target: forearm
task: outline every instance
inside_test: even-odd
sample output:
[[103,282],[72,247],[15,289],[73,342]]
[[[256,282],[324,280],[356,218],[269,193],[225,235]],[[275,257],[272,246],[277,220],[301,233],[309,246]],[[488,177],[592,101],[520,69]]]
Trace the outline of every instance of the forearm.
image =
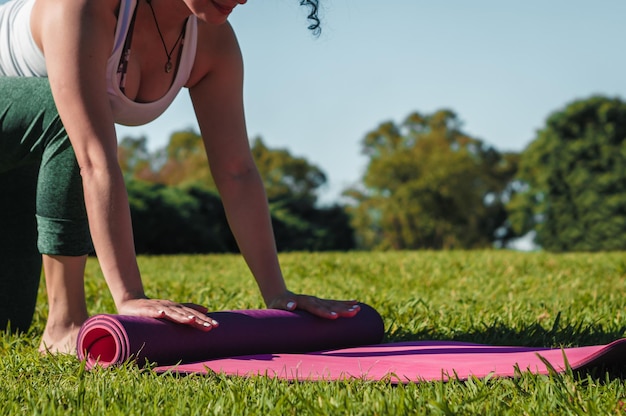
[[257,283],[266,305],[278,296],[284,294],[287,290],[277,257],[276,247],[267,200],[262,181],[256,169],[252,169],[244,174],[223,180],[218,185],[230,227],[236,239],[241,252]]
[[129,206],[123,178],[116,166],[109,169],[81,169],[87,211],[93,242],[103,274],[117,307],[127,300],[145,297],[135,254]]
[[287,292],[278,260],[267,200],[261,179],[251,154],[245,123],[243,100],[243,65],[240,50],[231,27],[227,24],[217,27],[205,27],[207,34],[214,37],[215,41],[204,45],[205,57],[212,57],[205,61],[197,60],[195,65],[199,74],[189,83],[191,96],[203,138],[212,174],[221,196],[230,227],[236,239],[241,252],[256,280],[265,302],[269,306],[277,298]]

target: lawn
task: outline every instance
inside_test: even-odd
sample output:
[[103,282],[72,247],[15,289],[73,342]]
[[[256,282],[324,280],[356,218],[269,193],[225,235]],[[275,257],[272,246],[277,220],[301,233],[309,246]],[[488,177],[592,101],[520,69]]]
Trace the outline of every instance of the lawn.
[[[559,347],[604,344],[626,335],[626,253],[571,254],[523,253],[504,251],[448,252],[293,253],[280,255],[291,290],[338,298],[356,298],[375,307],[385,319],[385,342],[408,340],[453,340],[492,344]],[[0,414],[68,414],[179,415],[212,414],[306,415],[349,414],[626,414],[625,369],[611,369],[588,374],[568,373],[543,377],[523,373],[514,378],[424,383],[394,386],[381,382],[292,383],[262,378],[229,378],[217,375],[177,377],[159,376],[130,364],[117,368],[87,372],[73,356],[38,356],[37,346],[46,318],[45,295],[42,288],[34,324],[30,332],[21,336],[0,334]],[[204,304],[212,310],[262,307],[262,301],[246,267],[238,255],[139,257],[148,295]],[[115,313],[114,307],[96,261],[90,258],[86,279],[89,313]]]

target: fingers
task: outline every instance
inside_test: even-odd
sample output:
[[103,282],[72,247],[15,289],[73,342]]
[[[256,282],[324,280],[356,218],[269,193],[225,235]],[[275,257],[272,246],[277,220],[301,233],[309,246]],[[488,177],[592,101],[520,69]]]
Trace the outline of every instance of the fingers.
[[173,307],[169,307],[162,310],[160,318],[166,319],[173,322],[181,324],[186,324],[198,329],[205,331],[209,331],[219,325],[219,323],[205,314],[195,309],[182,305]]
[[[191,303],[181,304],[166,300],[148,299],[136,299],[127,301],[118,311],[122,314],[151,317],[168,320],[175,323],[188,325],[203,331],[208,331],[220,325],[216,320],[206,315],[207,307]],[[295,294],[288,292],[271,302],[269,307],[291,311],[298,309],[303,310],[320,317],[328,319],[347,318],[355,316],[361,310],[357,300],[336,300],[324,299],[313,296]]]
[[204,306],[192,303],[182,303],[183,306],[193,309],[203,314],[205,314],[208,312],[208,308],[207,308]]
[[321,317],[329,319],[346,318],[355,316],[359,312],[360,307],[356,301],[340,301],[323,299],[307,296],[304,301],[299,301],[299,308]]
[[194,304],[181,304],[165,300],[149,299],[134,299],[126,302],[118,311],[122,314],[150,317],[164,319],[181,324],[185,324],[204,331],[208,331],[218,326],[218,322],[206,315],[207,308]]
[[276,299],[270,306],[271,308],[280,309],[291,311],[298,309],[304,310],[315,315],[328,319],[336,319],[342,317],[353,317],[359,312],[360,308],[357,300],[348,300],[348,301],[324,299],[306,295],[297,295],[290,293],[282,298]]

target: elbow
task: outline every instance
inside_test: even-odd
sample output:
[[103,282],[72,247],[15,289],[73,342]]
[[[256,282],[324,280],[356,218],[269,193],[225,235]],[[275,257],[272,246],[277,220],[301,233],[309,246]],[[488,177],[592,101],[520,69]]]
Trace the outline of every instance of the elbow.
[[232,169],[225,174],[232,181],[246,181],[257,176],[258,176],[258,170],[254,164],[245,164]]
[[262,181],[258,170],[254,162],[244,162],[230,165],[221,169],[217,169],[213,174],[214,179],[219,190],[228,189],[235,187],[243,187],[253,185],[262,185]]
[[91,183],[106,181],[115,182],[118,178],[123,180],[123,176],[121,170],[117,161],[109,162],[104,160],[98,161],[97,159],[83,158],[83,160],[79,161],[79,169],[80,175],[85,186]]

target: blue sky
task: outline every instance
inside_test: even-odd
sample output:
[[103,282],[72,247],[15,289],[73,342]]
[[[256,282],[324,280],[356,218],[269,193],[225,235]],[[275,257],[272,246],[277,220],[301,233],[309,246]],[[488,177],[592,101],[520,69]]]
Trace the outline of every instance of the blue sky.
[[[402,121],[411,111],[430,112],[449,107],[464,121],[464,130],[501,150],[522,150],[533,138],[549,114],[575,99],[597,94],[626,98],[626,0],[529,0],[522,2],[495,0],[386,0],[322,0],[323,33],[317,40],[307,30],[305,8],[298,6],[299,0],[249,0],[248,4],[236,8],[230,20],[238,35],[246,67],[245,96],[249,137],[260,135],[270,147],[285,148],[321,167],[328,176],[329,183],[322,196],[326,202],[335,200],[343,189],[355,183],[362,177],[367,161],[360,153],[360,142],[364,135],[383,121]],[[151,148],[163,147],[172,131],[196,127],[188,95],[184,91],[160,120],[143,127],[117,129],[120,136],[145,134],[151,141]]]

